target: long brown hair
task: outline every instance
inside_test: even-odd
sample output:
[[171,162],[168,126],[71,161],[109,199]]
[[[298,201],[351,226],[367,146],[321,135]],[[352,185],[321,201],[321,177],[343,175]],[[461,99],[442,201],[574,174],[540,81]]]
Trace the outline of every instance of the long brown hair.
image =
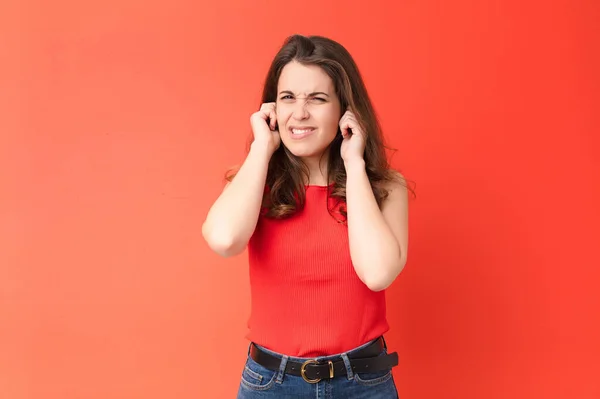
[[[310,36],[294,35],[287,38],[273,60],[266,76],[261,103],[275,102],[277,98],[277,86],[282,69],[290,62],[295,61],[305,65],[315,65],[321,67],[332,80],[343,112],[348,108],[352,111],[366,136],[366,144],[364,157],[367,174],[377,202],[380,207],[389,193],[385,186],[391,181],[405,182],[398,173],[390,169],[380,126],[357,65],[347,50],[337,42],[321,36]],[[273,154],[269,163],[263,204],[266,217],[283,218],[290,216],[303,207],[305,199],[305,183],[308,179],[308,170],[302,161],[293,155],[282,143]],[[346,217],[345,203],[346,199],[346,171],[340,152],[342,137],[338,127],[338,133],[328,148],[329,153],[327,169],[328,181],[332,183],[330,194],[340,206],[339,211],[344,221]],[[230,182],[236,174],[232,173],[226,177]]]

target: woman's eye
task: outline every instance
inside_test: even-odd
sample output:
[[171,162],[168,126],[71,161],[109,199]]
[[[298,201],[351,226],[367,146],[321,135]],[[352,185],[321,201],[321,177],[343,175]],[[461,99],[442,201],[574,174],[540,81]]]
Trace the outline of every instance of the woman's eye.
[[325,102],[326,100],[324,98],[316,97],[313,99],[320,102]]
[[280,98],[283,100],[292,99],[292,96],[290,95],[286,95]]

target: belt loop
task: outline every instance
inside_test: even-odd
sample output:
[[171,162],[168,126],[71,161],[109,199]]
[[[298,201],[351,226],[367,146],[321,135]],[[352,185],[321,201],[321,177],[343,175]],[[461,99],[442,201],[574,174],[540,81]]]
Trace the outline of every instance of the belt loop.
[[286,368],[289,357],[287,355],[283,355],[281,361],[279,369],[277,376],[276,383],[280,384],[282,383]]
[[387,350],[388,349],[386,341],[384,336],[382,335],[381,337],[383,341],[384,348]]
[[354,377],[354,373],[353,373],[351,364],[347,354],[346,353],[342,353],[341,356],[344,362],[348,378],[348,380],[352,380]]

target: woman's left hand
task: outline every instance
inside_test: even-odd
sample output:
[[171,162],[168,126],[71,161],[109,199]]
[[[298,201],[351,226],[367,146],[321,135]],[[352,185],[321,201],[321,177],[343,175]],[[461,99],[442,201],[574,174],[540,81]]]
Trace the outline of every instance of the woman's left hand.
[[366,138],[364,133],[360,127],[353,113],[348,109],[344,114],[340,120],[339,125],[343,138],[341,146],[341,156],[345,164],[347,164],[357,159],[363,161],[364,159],[364,152],[366,144]]

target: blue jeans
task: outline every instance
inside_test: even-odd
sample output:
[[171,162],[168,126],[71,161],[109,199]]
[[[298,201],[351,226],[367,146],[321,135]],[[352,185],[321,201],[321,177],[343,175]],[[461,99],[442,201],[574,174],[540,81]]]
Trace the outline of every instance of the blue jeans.
[[[352,373],[349,357],[353,352],[363,348],[371,343],[367,343],[350,351],[336,355],[319,357],[315,360],[325,361],[342,359],[346,367],[347,375],[339,376],[332,379],[324,379],[317,383],[308,383],[302,377],[284,373],[287,361],[291,360],[301,362],[308,360],[307,358],[289,357],[258,346],[261,350],[281,358],[280,371],[274,371],[261,366],[248,356],[242,373],[240,386],[238,390],[237,399],[267,399],[274,398],[281,399],[285,398],[338,399],[394,399],[398,396],[391,369],[372,373]],[[388,349],[384,348],[380,355],[387,354]]]

